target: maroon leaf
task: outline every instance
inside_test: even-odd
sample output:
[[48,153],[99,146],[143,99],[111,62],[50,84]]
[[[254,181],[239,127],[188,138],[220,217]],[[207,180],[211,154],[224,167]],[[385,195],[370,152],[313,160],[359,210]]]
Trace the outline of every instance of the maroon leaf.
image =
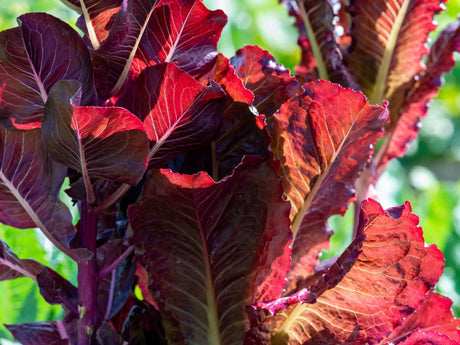
[[34,260],[26,259],[19,259],[11,250],[8,246],[4,241],[0,239],[0,281],[12,279],[25,276],[29,277],[35,280],[37,275],[42,269],[42,265]]
[[399,118],[399,111],[407,94],[412,86],[411,79],[424,69],[421,58],[429,51],[425,45],[428,35],[436,26],[433,22],[433,16],[442,10],[441,4],[444,0],[378,0],[371,3],[364,0],[354,0],[351,6],[352,20],[351,36],[352,36],[351,52],[346,58],[347,64],[350,70],[358,79],[360,85],[372,104],[382,104],[383,100],[389,100],[391,124]]
[[213,176],[216,180],[230,174],[246,155],[257,155],[269,159],[268,147],[271,142],[266,130],[259,128],[257,121],[259,116],[254,114],[246,103],[238,102],[233,102],[225,112],[221,130],[215,142],[215,162],[218,172],[217,176]]
[[24,345],[69,345],[69,339],[65,330],[64,326],[60,320],[56,322],[37,322],[12,325],[4,325],[12,334],[17,341]]
[[58,19],[43,13],[32,13],[19,16],[20,27],[7,30],[0,33],[0,48],[3,52],[0,56],[0,121],[6,127],[14,126],[20,129],[27,129],[38,128],[44,112],[44,104],[47,99],[49,90],[58,81],[62,79],[75,79],[81,81],[83,93],[82,104],[90,103],[94,97],[93,88],[93,77],[89,53],[79,35],[67,24]]
[[[378,344],[390,334],[406,317],[419,308],[427,293],[436,283],[441,275],[444,264],[442,253],[433,245],[428,247],[423,240],[422,230],[418,225],[418,217],[412,213],[409,202],[402,206],[384,211],[376,201],[370,200],[363,204],[360,222],[360,230],[365,236],[355,239],[351,246],[355,246],[361,242],[361,253],[356,257],[353,250],[345,252],[346,256],[350,255],[348,273],[334,280],[334,274],[321,281],[326,287],[314,286],[311,290],[320,292],[310,295],[306,294],[305,303],[296,303],[272,316],[266,314],[265,325],[269,328],[273,328],[271,343],[296,345],[301,344]],[[332,265],[329,270],[343,272]],[[338,261],[345,262],[346,258],[341,257]]]
[[[433,331],[439,334],[445,335],[452,339],[460,342],[460,319],[456,319],[453,315],[451,310],[452,302],[449,298],[444,297],[436,293],[432,292],[417,311],[408,317],[401,326],[397,327],[385,341],[394,343],[406,337],[410,334],[418,330],[422,333],[428,333]],[[418,335],[412,338],[416,339],[422,338]],[[401,343],[406,344],[406,342]]]
[[123,0],[60,0],[83,16],[79,17],[78,25],[86,34],[90,40],[92,47],[96,50],[100,48],[100,44],[107,38],[113,18],[119,11]]
[[66,167],[51,160],[44,146],[40,129],[24,131],[9,131],[0,126],[0,135],[1,139],[0,152],[1,163],[0,168],[0,221],[5,224],[22,229],[37,227],[62,251],[67,252],[66,248],[76,232],[72,224],[72,217],[68,209],[59,199],[59,192],[66,174]]
[[229,59],[228,59],[220,53],[215,57],[213,67],[198,79],[204,85],[208,85],[209,81],[212,80],[221,86],[235,102],[243,102],[249,104],[253,101],[254,97],[253,93],[249,90],[245,88],[242,81],[235,73],[234,67],[230,63]]
[[286,100],[300,92],[300,88],[296,79],[290,75],[289,70],[277,64],[273,56],[266,51],[256,46],[247,46],[237,51],[235,56],[231,59],[231,63],[235,68],[236,74],[240,77],[243,82],[244,86],[253,92],[255,97],[253,104],[257,109],[259,113],[268,116],[273,115]]
[[64,307],[78,314],[78,291],[76,287],[72,285],[69,281],[65,279],[52,269],[45,267],[44,266],[40,273],[37,274],[37,282],[39,286],[40,293],[47,302],[51,304],[60,304]]
[[181,70],[173,63],[159,64],[145,69],[133,85],[119,100],[117,104],[127,108],[143,120],[146,132],[150,140],[155,142],[150,151],[150,167],[160,167],[179,154],[202,146],[210,142],[215,137],[221,123],[225,104],[225,93],[217,84],[213,83],[207,88],[198,82],[185,72]]
[[116,332],[110,324],[104,321],[97,331],[96,335],[99,345],[123,345],[124,341],[122,337],[118,334]]
[[379,170],[382,171],[390,160],[396,157],[401,157],[407,149],[410,143],[418,136],[419,124],[420,119],[426,115],[428,108],[428,104],[436,95],[443,82],[442,75],[448,72],[455,66],[453,52],[460,52],[460,21],[458,20],[446,28],[440,35],[432,47],[428,56],[426,70],[422,71],[418,77],[418,81],[414,83],[413,89],[408,96],[402,109],[401,114],[390,130],[388,135],[390,136],[380,155],[379,166]]
[[[167,337],[171,344],[183,344],[186,338],[189,343],[206,344],[241,344],[246,322],[244,311],[245,304],[280,295],[284,281],[284,276],[289,266],[288,204],[282,200],[282,189],[279,177],[269,164],[256,157],[248,157],[235,170],[234,174],[216,184],[207,174],[187,175],[174,174],[166,171],[154,172],[153,178],[147,182],[141,202],[129,208],[128,214],[134,233],[133,241],[143,253],[138,258],[150,275],[150,289],[163,315]],[[175,320],[180,323],[180,329],[175,325]]]
[[92,52],[92,59],[95,72],[97,89],[101,99],[106,100],[112,96],[117,94],[125,83],[135,54],[139,46],[140,41],[145,32],[147,26],[158,0],[134,0],[130,1],[124,0],[114,18],[108,36],[106,26],[102,25],[108,20],[106,16],[111,16],[116,9],[103,14],[102,24],[95,27],[103,31],[94,35],[91,39],[92,45],[97,44],[97,36],[106,38],[99,48],[94,47],[96,50]]
[[282,106],[279,113],[274,116],[272,135],[273,139],[272,147],[276,157],[281,161],[286,197],[291,203],[292,230],[294,235],[292,270],[290,274],[300,276],[311,274],[318,261],[318,255],[328,244],[330,233],[327,228],[327,220],[331,215],[344,213],[355,196],[354,184],[373,152],[373,145],[383,133],[382,128],[387,116],[386,108],[370,106],[363,94],[325,81],[317,81],[303,85],[306,92],[292,98]]
[[45,117],[43,123],[43,137],[48,150],[54,159],[63,163],[82,174],[85,182],[88,200],[94,200],[90,178],[98,178],[136,185],[141,179],[146,168],[148,151],[148,141],[142,124],[137,117],[125,109],[116,107],[81,107],[77,105],[80,89],[79,83],[75,81],[60,81],[51,91],[45,109]]
[[336,41],[334,30],[334,13],[329,1],[321,0],[308,1],[306,0],[282,0],[289,12],[289,15],[295,18],[295,25],[298,29],[299,35],[298,43],[301,48],[302,54],[301,64],[296,67],[296,71],[308,81],[314,80],[319,78],[332,81],[340,84],[345,87],[350,87],[357,90],[358,87],[353,79],[352,79],[342,61],[342,54]]
[[222,10],[211,11],[204,6],[201,0],[160,0],[151,18],[136,55],[136,63],[133,67],[133,73],[139,72],[144,68],[149,65],[165,62],[174,62],[183,70],[193,75],[203,74],[217,54],[217,43],[223,28],[227,21],[227,17]]

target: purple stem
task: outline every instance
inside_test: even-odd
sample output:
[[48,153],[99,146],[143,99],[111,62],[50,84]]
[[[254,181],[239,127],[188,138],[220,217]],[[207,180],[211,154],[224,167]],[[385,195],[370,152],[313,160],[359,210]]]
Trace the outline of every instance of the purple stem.
[[80,236],[81,246],[93,253],[92,257],[88,260],[82,260],[78,261],[78,287],[79,309],[80,317],[78,329],[78,345],[91,345],[93,335],[94,327],[96,323],[97,293],[97,276],[96,253],[96,240],[98,215],[97,211],[89,207],[87,202],[83,201],[81,207]]
[[133,252],[135,246],[131,246],[126,249],[126,251],[108,266],[105,267],[99,272],[98,277],[99,280],[103,279],[106,275],[110,273],[115,269]]

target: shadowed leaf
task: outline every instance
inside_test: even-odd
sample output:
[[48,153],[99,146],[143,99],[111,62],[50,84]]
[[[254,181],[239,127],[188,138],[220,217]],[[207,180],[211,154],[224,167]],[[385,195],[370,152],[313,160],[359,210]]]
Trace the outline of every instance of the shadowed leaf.
[[217,183],[204,173],[193,175],[181,175],[163,171],[154,173],[152,180],[148,181],[143,197],[138,205],[131,206],[128,212],[134,234],[133,241],[144,254],[137,257],[149,273],[151,293],[163,314],[166,333],[170,344],[242,344],[244,329],[247,323],[244,311],[245,304],[280,295],[284,281],[284,276],[289,266],[288,204],[282,200],[281,181],[272,167],[257,157],[248,157],[235,169],[234,174]]
[[43,13],[30,13],[19,17],[20,27],[7,30],[0,33],[0,92],[0,121],[7,128],[13,126],[20,129],[30,129],[39,127],[44,113],[44,105],[48,97],[48,93],[53,85],[61,79],[75,79],[81,82],[83,91],[82,104],[89,104],[94,99],[93,86],[93,76],[90,55],[79,35],[67,24],[58,19]]

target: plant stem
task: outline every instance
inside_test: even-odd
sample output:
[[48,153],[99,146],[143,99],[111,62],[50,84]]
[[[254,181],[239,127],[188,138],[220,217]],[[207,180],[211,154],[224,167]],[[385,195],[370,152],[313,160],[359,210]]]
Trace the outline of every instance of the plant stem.
[[78,263],[78,288],[79,308],[80,318],[78,328],[78,345],[91,345],[94,328],[96,323],[97,295],[97,276],[96,253],[96,241],[98,214],[96,210],[89,207],[86,201],[83,201],[81,206],[80,239],[82,247],[93,253],[92,257],[88,260],[80,260]]

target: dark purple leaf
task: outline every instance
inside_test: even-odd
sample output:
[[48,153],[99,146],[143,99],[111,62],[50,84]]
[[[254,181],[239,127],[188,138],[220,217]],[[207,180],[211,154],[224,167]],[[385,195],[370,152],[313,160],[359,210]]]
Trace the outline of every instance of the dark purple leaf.
[[103,322],[101,326],[98,329],[96,333],[96,337],[98,341],[98,345],[123,345],[124,340],[123,339],[120,335],[116,333],[116,332],[110,324],[106,322]]
[[[244,305],[280,295],[284,284],[284,276],[289,266],[289,235],[288,204],[282,200],[281,182],[277,174],[269,164],[256,157],[248,157],[235,169],[234,174],[217,183],[204,173],[193,175],[181,175],[165,171],[153,172],[153,178],[147,182],[142,199],[138,205],[131,206],[128,213],[134,234],[132,241],[139,247],[138,259],[147,270],[150,278],[150,290],[163,316],[167,338],[171,344],[195,343],[200,344],[241,344],[246,323]],[[181,323],[179,329],[175,322]]]
[[69,340],[62,321],[58,321],[56,322],[37,322],[12,325],[5,325],[7,329],[11,332],[15,339],[23,345],[69,345]]
[[0,221],[5,224],[22,229],[37,227],[59,248],[65,252],[70,240],[74,237],[75,229],[72,223],[72,217],[69,210],[59,199],[59,192],[66,174],[66,167],[51,160],[44,146],[40,129],[24,131],[9,131],[0,126],[0,135],[1,139],[0,152],[1,163],[0,168]]
[[78,291],[76,287],[72,285],[69,281],[65,279],[52,269],[45,267],[37,276],[37,281],[40,291],[40,293],[47,302],[51,304],[60,304],[64,307],[75,313],[78,313]]
[[[131,67],[132,62],[153,12],[158,0],[125,0],[121,2],[116,15],[111,13],[115,10],[111,9],[108,13],[103,13],[102,24],[97,22],[95,28],[103,32],[95,33],[95,36],[106,37],[101,46],[96,48],[92,53],[92,60],[95,72],[97,89],[101,99],[106,100],[117,94],[125,83],[127,77]],[[108,21],[107,15],[114,17],[109,34],[104,24]],[[94,44],[99,39],[91,38],[91,42]]]
[[58,19],[43,13],[30,13],[19,17],[20,27],[7,30],[0,33],[0,84],[0,122],[7,127],[15,126],[20,129],[30,129],[39,127],[44,113],[44,105],[48,97],[48,93],[53,85],[61,79],[75,79],[80,81],[82,85],[82,102],[83,106],[94,101],[93,76],[90,55],[85,45],[77,33],[67,24]]
[[54,159],[81,173],[84,179],[88,200],[95,199],[91,198],[92,186],[89,178],[98,178],[136,185],[142,177],[146,167],[148,152],[148,141],[142,124],[138,118],[125,109],[117,107],[78,107],[79,83],[75,81],[60,81],[51,91],[45,109],[45,117],[43,123],[43,137],[48,150]]
[[292,230],[294,235],[292,270],[290,274],[293,280],[295,275],[302,276],[310,274],[318,262],[318,256],[322,250],[328,246],[328,239],[331,234],[327,227],[327,219],[333,214],[344,214],[349,204],[355,197],[355,182],[373,153],[373,146],[383,133],[382,128],[387,117],[387,108],[370,105],[363,94],[326,81],[316,81],[304,85],[304,93],[292,98],[282,106],[279,113],[274,116],[272,147],[276,157],[281,161],[286,197],[291,203]]
[[211,11],[204,6],[201,0],[160,0],[152,15],[136,54],[136,59],[132,71],[135,75],[147,66],[164,62],[174,62],[183,70],[193,75],[200,75],[209,69],[209,65],[217,54],[217,43],[223,28],[228,20],[222,10]]
[[16,256],[5,242],[0,238],[0,281],[6,280],[13,279],[26,276],[31,278],[35,280],[37,275],[42,269],[42,265],[38,262],[34,260],[26,259],[20,259]]
[[295,77],[291,76],[288,69],[281,65],[278,65],[273,56],[266,51],[256,46],[247,46],[237,51],[235,56],[231,59],[231,63],[235,68],[235,72],[243,82],[243,85],[254,93],[255,98],[253,102],[259,113],[268,116],[273,115],[280,107],[287,100],[301,91],[300,87]]
[[224,91],[217,84],[213,83],[206,88],[185,72],[178,68],[174,63],[154,65],[145,69],[132,86],[118,101],[117,105],[124,106],[142,119],[148,136],[154,143],[150,151],[150,167],[160,167],[179,154],[201,147],[210,142],[215,136],[221,124],[226,98]]

